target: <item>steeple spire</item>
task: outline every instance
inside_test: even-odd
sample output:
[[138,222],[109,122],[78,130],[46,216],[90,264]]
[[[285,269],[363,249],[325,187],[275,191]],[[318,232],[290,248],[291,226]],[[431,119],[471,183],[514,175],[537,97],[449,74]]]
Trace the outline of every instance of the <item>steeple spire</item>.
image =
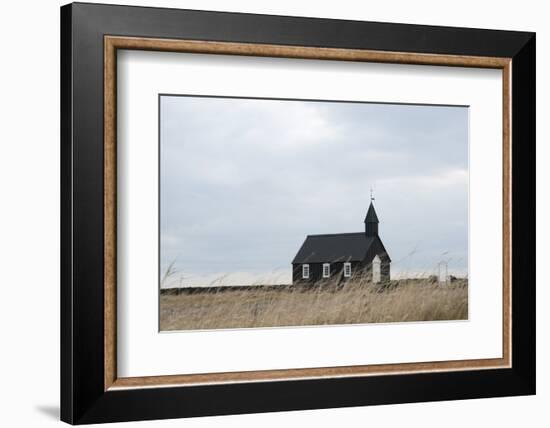
[[365,234],[370,237],[378,236],[378,227],[379,221],[373,204],[374,198],[372,195],[372,187],[371,189],[371,199],[369,207],[364,221],[365,225]]

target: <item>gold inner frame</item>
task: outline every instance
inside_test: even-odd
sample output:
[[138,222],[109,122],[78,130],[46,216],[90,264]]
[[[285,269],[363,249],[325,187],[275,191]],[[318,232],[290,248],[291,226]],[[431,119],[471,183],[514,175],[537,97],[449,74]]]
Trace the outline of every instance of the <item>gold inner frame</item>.
[[[511,367],[511,191],[512,180],[511,161],[511,58],[429,54],[329,48],[223,42],[104,36],[104,389],[174,386],[190,386],[200,384],[209,384],[319,378],[352,377],[374,375],[503,368]],[[116,306],[116,213],[117,165],[116,156],[116,127],[117,49],[270,57],[329,60],[487,68],[501,69],[503,85],[503,318],[502,327],[503,341],[502,358],[391,364],[366,365],[232,372],[121,378],[117,376],[116,338],[117,334]]]

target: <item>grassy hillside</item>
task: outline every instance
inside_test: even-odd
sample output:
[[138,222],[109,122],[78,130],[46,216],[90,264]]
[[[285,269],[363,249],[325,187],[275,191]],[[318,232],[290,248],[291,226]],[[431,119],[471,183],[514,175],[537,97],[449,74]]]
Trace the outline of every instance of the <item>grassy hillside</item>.
[[429,280],[395,280],[384,286],[374,285],[369,282],[349,284],[341,288],[328,284],[322,284],[312,287],[296,287],[290,286],[268,287],[212,288],[201,290],[184,290],[162,293],[160,297],[160,330],[182,330],[316,325],[451,320],[465,320],[468,316],[468,280],[459,280],[441,287]]

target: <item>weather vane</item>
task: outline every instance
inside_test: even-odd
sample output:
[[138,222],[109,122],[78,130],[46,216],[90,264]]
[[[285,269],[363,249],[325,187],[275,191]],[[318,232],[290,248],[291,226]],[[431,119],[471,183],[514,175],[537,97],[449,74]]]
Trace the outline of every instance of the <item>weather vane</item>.
[[373,201],[376,199],[373,197],[373,189],[371,185],[370,192],[370,200]]

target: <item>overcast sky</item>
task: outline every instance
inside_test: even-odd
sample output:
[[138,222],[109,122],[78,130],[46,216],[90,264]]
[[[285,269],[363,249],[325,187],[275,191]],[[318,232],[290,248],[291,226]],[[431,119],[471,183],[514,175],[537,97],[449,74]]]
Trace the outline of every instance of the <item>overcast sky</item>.
[[392,260],[392,276],[405,273],[434,273],[438,261],[447,260],[450,273],[467,274],[468,222],[468,109],[464,107],[237,99],[161,96],[161,133],[160,167],[161,189],[161,272],[173,260],[182,285],[199,285],[225,273],[238,273],[240,282],[254,282],[258,277],[276,273],[281,283],[289,280],[292,260],[307,234],[356,232],[364,230],[363,222],[369,203],[370,186],[374,187],[375,205],[380,222],[379,233]]

